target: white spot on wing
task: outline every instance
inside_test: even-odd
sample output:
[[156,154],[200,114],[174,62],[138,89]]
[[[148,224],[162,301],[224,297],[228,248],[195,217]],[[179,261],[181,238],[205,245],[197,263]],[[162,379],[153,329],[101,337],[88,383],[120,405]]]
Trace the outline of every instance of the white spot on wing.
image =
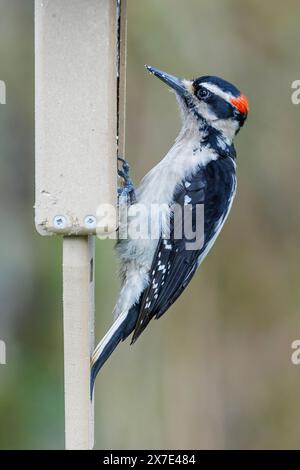
[[217,138],[217,142],[220,148],[224,150],[226,149],[226,144],[223,139],[222,139],[218,137]]

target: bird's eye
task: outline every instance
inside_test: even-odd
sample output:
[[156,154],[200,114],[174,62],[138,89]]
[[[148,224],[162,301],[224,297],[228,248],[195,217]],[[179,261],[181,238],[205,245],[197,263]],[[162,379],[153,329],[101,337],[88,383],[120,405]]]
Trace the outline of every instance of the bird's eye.
[[197,97],[202,100],[207,99],[210,95],[210,94],[209,90],[208,90],[204,88],[200,88],[197,92]]

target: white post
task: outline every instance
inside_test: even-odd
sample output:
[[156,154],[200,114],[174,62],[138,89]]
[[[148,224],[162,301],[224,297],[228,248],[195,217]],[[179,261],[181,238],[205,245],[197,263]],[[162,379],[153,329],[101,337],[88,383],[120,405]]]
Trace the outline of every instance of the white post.
[[[125,0],[121,1],[121,21],[118,22],[119,0],[35,0],[36,158],[36,186],[35,219],[37,231],[42,235],[63,234],[63,296],[64,318],[65,414],[66,449],[92,449],[94,440],[93,405],[90,399],[90,358],[94,343],[94,234],[101,234],[101,227],[97,226],[97,212],[101,203],[116,206],[117,164],[116,156],[118,151],[123,154],[124,148],[125,70],[125,47],[126,37]],[[115,221],[112,220],[105,233],[115,230]],[[119,147],[116,137],[119,133]]]
[[90,359],[94,346],[94,262],[95,248],[94,237],[65,237],[63,243],[63,294],[64,316],[64,359],[65,381],[65,436],[67,449],[92,449],[94,444],[94,408],[90,400]]

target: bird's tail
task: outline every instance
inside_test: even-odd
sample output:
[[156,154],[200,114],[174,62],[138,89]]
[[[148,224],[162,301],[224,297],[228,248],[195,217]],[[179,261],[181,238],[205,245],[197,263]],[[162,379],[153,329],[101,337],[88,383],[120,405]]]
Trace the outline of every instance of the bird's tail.
[[135,305],[128,311],[121,313],[114,322],[113,324],[106,334],[97,346],[92,356],[91,363],[91,374],[90,385],[91,397],[92,397],[95,381],[98,373],[106,361],[110,356],[120,342],[127,338],[127,336],[131,334],[134,329],[137,320],[138,312],[137,306]]

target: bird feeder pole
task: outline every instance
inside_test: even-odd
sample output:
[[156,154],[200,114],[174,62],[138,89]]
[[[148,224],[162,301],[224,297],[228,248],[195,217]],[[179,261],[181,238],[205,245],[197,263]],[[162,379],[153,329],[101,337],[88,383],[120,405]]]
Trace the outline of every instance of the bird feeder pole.
[[[97,212],[102,203],[116,207],[116,188],[117,152],[124,153],[125,77],[126,7],[125,0],[35,0],[35,27],[36,177],[35,221],[37,230],[41,235],[63,235],[63,293],[65,392],[65,432],[67,449],[92,449],[94,444],[94,407],[90,397],[90,358],[94,345],[94,299],[95,233],[102,233],[97,224]],[[106,232],[115,231],[115,223],[113,219]]]

